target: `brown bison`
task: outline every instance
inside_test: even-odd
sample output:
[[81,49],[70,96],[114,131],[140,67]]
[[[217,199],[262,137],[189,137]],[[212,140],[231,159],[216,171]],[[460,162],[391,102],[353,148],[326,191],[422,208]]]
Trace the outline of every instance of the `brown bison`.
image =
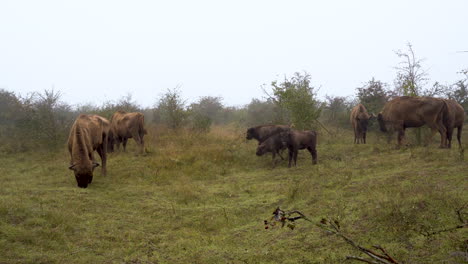
[[378,120],[381,131],[386,132],[398,131],[397,141],[399,146],[400,146],[404,137],[406,128],[419,127],[426,125],[430,127],[433,132],[438,131],[441,136],[441,143],[440,147],[445,147],[446,145],[447,130],[445,124],[446,121],[449,117],[449,110],[446,102],[442,99],[427,97],[414,97],[402,96],[387,102],[382,110],[378,115]]
[[302,149],[307,149],[311,153],[312,159],[312,164],[317,164],[317,152],[316,148],[317,140],[317,133],[314,131],[300,131],[290,130],[292,131],[282,132],[281,135],[282,139],[288,148],[289,152],[289,162],[288,167],[291,167],[291,162],[294,158],[294,166],[296,166],[298,151]]
[[74,171],[74,173],[78,186],[82,188],[86,188],[93,178],[93,170],[99,165],[94,158],[93,153],[96,149],[101,158],[102,164],[102,175],[106,175],[106,155],[108,135],[110,127],[110,122],[106,119],[97,115],[82,115],[84,114],[78,116],[78,117],[73,124],[69,136],[68,143],[68,147],[71,157],[69,169]]
[[[255,139],[258,141],[259,145],[269,138],[271,136],[277,134],[281,132],[289,131],[291,129],[290,126],[284,125],[259,125],[261,126],[252,127],[247,129],[246,135],[246,139],[248,140]],[[280,159],[284,159],[279,152],[266,151],[266,152],[270,152],[272,153],[273,163],[276,155],[277,154],[282,158]]]
[[272,153],[272,160],[274,166],[275,164],[275,158],[277,153],[280,156],[282,160],[284,160],[279,151],[281,151],[287,148],[286,142],[283,138],[283,134],[282,132],[280,133],[274,134],[258,145],[256,153],[257,156],[261,156],[265,154],[266,153]]
[[373,117],[373,115],[369,115],[366,109],[363,104],[358,104],[358,105],[354,107],[351,111],[350,119],[354,132],[355,137],[354,138],[354,143],[357,144],[361,143],[366,144],[366,137],[368,125],[369,120]]
[[121,142],[123,146],[123,150],[126,151],[127,142],[129,138],[133,138],[140,148],[140,152],[144,154],[144,141],[143,136],[148,133],[144,127],[144,115],[138,112],[128,113],[124,111],[116,111],[111,118],[111,129],[109,139],[109,152],[114,152],[114,145],[116,145],[119,151]]
[[450,115],[450,118],[446,120],[447,136],[447,145],[449,149],[451,146],[452,137],[454,129],[457,128],[457,138],[460,149],[462,147],[461,142],[461,135],[464,121],[465,117],[465,113],[464,109],[460,104],[453,100],[445,100],[448,106]]

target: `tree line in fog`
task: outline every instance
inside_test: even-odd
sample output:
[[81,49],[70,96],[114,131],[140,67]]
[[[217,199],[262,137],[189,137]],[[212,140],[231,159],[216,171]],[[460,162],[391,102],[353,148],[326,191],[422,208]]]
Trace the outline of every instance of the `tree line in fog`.
[[145,116],[146,123],[165,126],[171,129],[189,129],[195,132],[208,132],[212,125],[220,125],[235,124],[243,127],[264,124],[292,124],[298,129],[319,129],[327,127],[342,128],[349,128],[349,114],[352,107],[358,103],[363,103],[370,113],[378,113],[387,101],[396,96],[428,96],[450,98],[461,104],[468,114],[468,70],[460,70],[460,79],[449,85],[443,85],[437,82],[430,84],[427,75],[422,66],[422,60],[417,59],[409,43],[405,51],[397,51],[396,55],[401,58],[401,62],[395,67],[397,73],[393,85],[388,84],[373,78],[355,89],[355,96],[326,96],[322,99],[318,98],[316,93],[318,88],[313,85],[311,75],[306,72],[298,72],[282,79],[272,81],[270,85],[260,87],[264,92],[264,98],[253,98],[250,103],[241,107],[225,106],[222,97],[204,96],[189,105],[178,88],[168,89],[155,102],[154,107],[141,107],[129,94],[116,101],[108,101],[100,105],[86,104],[74,106],[62,101],[60,92],[53,90],[32,93],[25,96],[0,88],[0,152],[12,152],[25,151],[36,148],[53,148],[63,146],[70,127],[78,114],[97,114],[109,119],[115,111],[142,112]]

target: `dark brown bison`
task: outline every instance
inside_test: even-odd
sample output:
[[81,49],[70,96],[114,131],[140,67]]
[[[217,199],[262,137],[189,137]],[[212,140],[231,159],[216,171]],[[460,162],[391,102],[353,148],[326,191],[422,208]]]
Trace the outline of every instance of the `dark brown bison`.
[[80,115],[73,124],[69,135],[68,143],[68,147],[71,157],[69,169],[74,171],[74,173],[78,186],[82,188],[86,188],[93,178],[93,169],[100,165],[95,161],[93,153],[96,149],[101,158],[102,166],[102,175],[106,175],[106,154],[110,122],[106,119],[97,115]]
[[296,166],[298,151],[302,149],[307,149],[311,153],[312,159],[312,164],[317,164],[317,152],[316,148],[317,140],[317,133],[314,131],[300,131],[290,130],[292,131],[282,132],[281,137],[284,142],[288,148],[289,152],[289,162],[288,167],[292,167],[291,166],[292,159],[294,159],[294,166]]
[[354,143],[356,144],[362,143],[366,144],[366,137],[368,125],[369,120],[373,117],[373,115],[369,115],[366,109],[363,104],[359,104],[356,106],[351,110],[350,119],[354,132],[355,137],[354,138]]
[[275,164],[275,158],[277,153],[280,156],[282,160],[284,160],[279,151],[281,151],[287,148],[286,142],[283,138],[283,133],[278,133],[271,136],[258,145],[256,153],[257,156],[261,156],[265,154],[266,153],[272,153],[272,160],[274,166]]
[[292,128],[286,125],[262,125],[260,126],[259,126],[248,128],[246,135],[246,140],[256,139],[259,143],[260,144],[263,142],[268,138],[273,135],[281,132],[288,131]]
[[426,125],[431,128],[433,132],[438,131],[441,136],[441,143],[440,147],[445,147],[446,145],[447,130],[445,124],[444,124],[449,116],[449,110],[446,102],[442,99],[427,97],[414,97],[402,96],[387,102],[382,110],[378,115],[378,121],[382,132],[390,132],[397,131],[398,133],[397,141],[399,146],[400,146],[404,137],[406,128],[419,127]]
[[[246,135],[246,139],[248,140],[255,139],[257,140],[259,145],[269,138],[270,136],[275,135],[281,132],[289,131],[291,129],[290,126],[284,125],[262,125],[260,126],[252,127],[247,129]],[[276,155],[277,154],[282,158],[280,159],[284,159],[280,153],[279,152],[275,152],[267,151],[272,153],[272,157],[273,161],[273,163]]]
[[111,127],[109,139],[109,152],[114,152],[114,145],[116,145],[118,151],[120,148],[120,143],[122,143],[124,152],[126,150],[127,140],[132,137],[139,146],[141,153],[144,153],[144,141],[143,136],[148,133],[144,127],[144,115],[138,112],[128,113],[124,111],[116,111],[111,118]]
[[460,149],[462,147],[461,142],[461,135],[464,121],[465,117],[465,113],[464,109],[460,104],[453,100],[445,100],[448,106],[450,115],[450,118],[446,119],[447,137],[447,145],[449,149],[451,146],[452,137],[454,129],[457,128],[457,138]]

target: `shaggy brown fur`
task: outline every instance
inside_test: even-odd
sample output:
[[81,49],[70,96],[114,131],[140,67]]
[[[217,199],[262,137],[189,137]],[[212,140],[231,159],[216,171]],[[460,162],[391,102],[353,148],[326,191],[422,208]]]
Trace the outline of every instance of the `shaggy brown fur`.
[[359,104],[356,106],[351,110],[350,119],[354,132],[355,137],[354,138],[354,143],[357,144],[361,143],[366,144],[366,137],[368,125],[369,120],[373,117],[373,115],[369,115],[366,109],[362,104]]
[[291,163],[294,158],[294,166],[296,166],[298,151],[302,149],[307,149],[311,153],[312,159],[312,164],[317,164],[317,152],[316,148],[317,140],[317,133],[314,131],[296,131],[292,130],[290,131],[281,133],[281,137],[287,146],[289,151],[289,162],[288,167],[291,167]]
[[386,132],[398,131],[397,141],[399,146],[400,146],[404,137],[406,128],[415,127],[419,127],[426,125],[430,127],[433,132],[438,131],[441,136],[441,143],[440,147],[446,147],[447,128],[444,124],[449,117],[449,110],[446,102],[442,99],[427,97],[415,97],[401,96],[403,97],[398,97],[386,103],[381,113],[378,114],[378,119],[381,131]]
[[450,116],[451,117],[446,120],[447,136],[447,141],[448,141],[447,145],[449,149],[451,146],[452,137],[454,129],[457,128],[457,138],[460,149],[462,147],[461,142],[461,136],[463,125],[465,118],[465,113],[464,109],[460,104],[453,100],[445,100],[447,104],[449,109]]
[[71,158],[69,169],[73,170],[78,186],[82,188],[86,188],[93,178],[93,169],[100,165],[94,159],[93,153],[96,149],[101,158],[102,164],[102,175],[106,175],[106,164],[107,159],[106,155],[108,135],[110,127],[110,122],[106,119],[97,115],[85,115],[81,114],[75,121],[70,131],[68,142],[68,148]]
[[114,145],[117,145],[117,150],[121,149],[120,148],[120,143],[122,143],[124,152],[126,150],[126,145],[129,138],[133,138],[139,146],[141,153],[144,153],[144,141],[143,136],[148,133],[144,127],[144,114],[137,112],[129,113],[122,111],[116,111],[111,118],[111,131],[109,139],[109,152],[114,152]]

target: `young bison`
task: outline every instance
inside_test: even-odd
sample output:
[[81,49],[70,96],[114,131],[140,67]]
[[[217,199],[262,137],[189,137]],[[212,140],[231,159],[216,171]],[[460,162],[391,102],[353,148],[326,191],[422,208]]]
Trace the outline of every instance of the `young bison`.
[[314,131],[292,131],[286,132],[281,133],[283,140],[287,146],[289,151],[289,162],[288,167],[291,167],[291,162],[294,157],[294,166],[296,166],[298,151],[302,149],[307,149],[311,153],[312,159],[312,164],[317,164],[317,153],[316,149],[317,137],[317,133]]
[[271,136],[264,141],[258,145],[256,153],[257,156],[261,156],[265,154],[266,153],[272,153],[272,157],[273,167],[275,164],[275,158],[277,153],[283,161],[284,160],[279,151],[286,149],[287,147],[285,140],[282,138],[284,134],[280,133]]

